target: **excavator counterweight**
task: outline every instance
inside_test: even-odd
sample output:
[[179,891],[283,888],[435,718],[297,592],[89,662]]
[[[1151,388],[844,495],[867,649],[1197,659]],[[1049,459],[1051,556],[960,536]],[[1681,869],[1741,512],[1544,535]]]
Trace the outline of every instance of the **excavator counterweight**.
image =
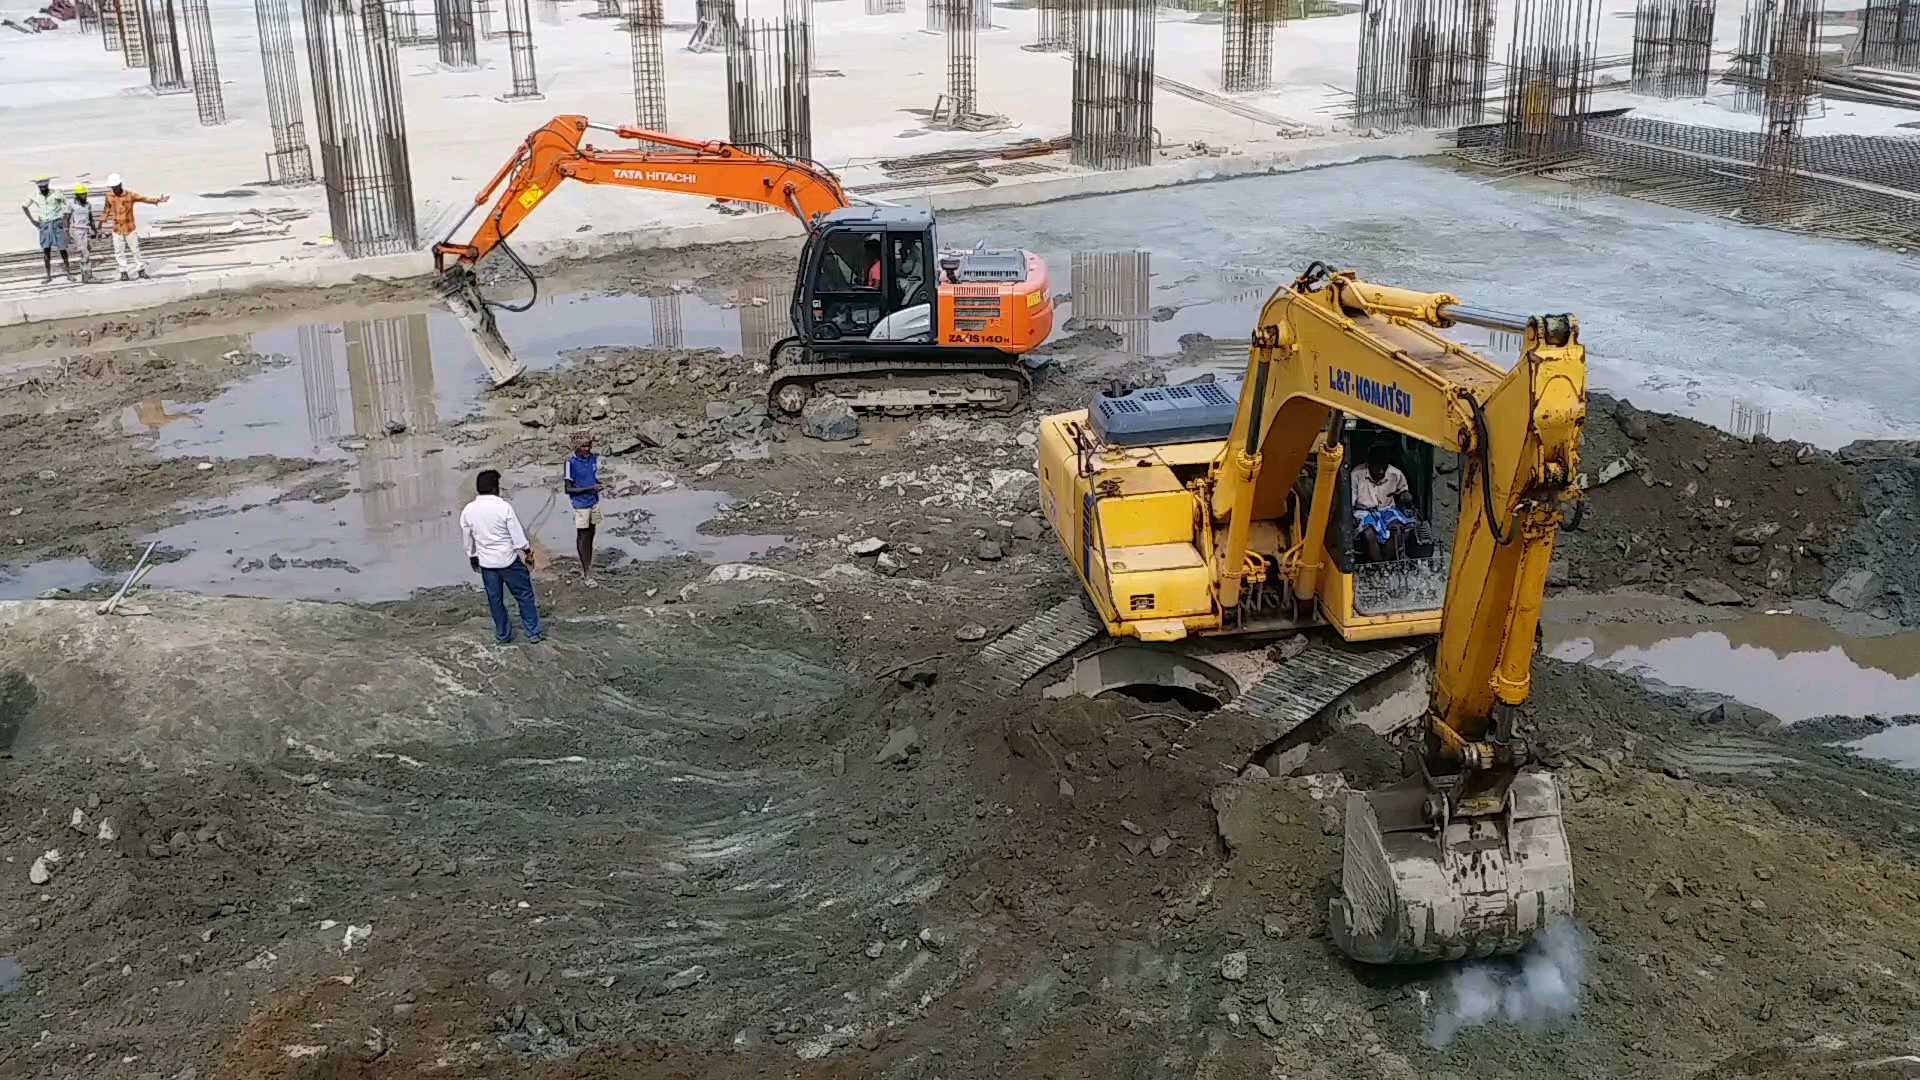
[[[582,116],[562,115],[532,132],[476,196],[471,208],[434,249],[442,296],[471,339],[496,388],[515,379],[523,368],[496,322],[494,310],[527,310],[486,300],[473,273],[478,264],[501,248],[531,282],[534,276],[506,240],[563,181],[677,192],[765,205],[789,212],[808,229],[791,313],[794,335],[776,344],[770,356],[769,411],[779,418],[796,418],[815,393],[833,393],[856,408],[895,411],[952,404],[1007,409],[1021,401],[1031,378],[1020,357],[1044,342],[1051,329],[1053,308],[1045,265],[1029,251],[943,251],[937,247],[933,217],[925,211],[853,205],[836,175],[817,163],[718,141],[697,141],[638,128],[597,126]],[[643,144],[640,149],[599,149],[583,141],[594,130]],[[464,243],[453,239],[483,207],[480,223]]]
[[[1267,302],[1249,338],[1249,362],[1242,382],[1146,388],[1040,422],[1041,503],[1109,641],[1095,650],[1148,649],[1204,663],[1155,662],[1161,671],[1234,670],[1220,659],[1232,638],[1288,632],[1302,635],[1298,648],[1276,661],[1260,646],[1239,659],[1279,664],[1244,689],[1238,707],[1274,724],[1273,743],[1320,717],[1339,723],[1343,696],[1429,654],[1393,640],[1434,641],[1415,772],[1401,785],[1348,795],[1341,895],[1330,908],[1330,936],[1351,957],[1369,963],[1414,963],[1511,952],[1574,907],[1571,859],[1552,776],[1535,769],[1512,716],[1526,700],[1547,564],[1564,510],[1578,495],[1579,434],[1585,411],[1585,356],[1571,315],[1520,316],[1471,307],[1454,296],[1376,285],[1316,263]],[[1507,370],[1437,332],[1458,324],[1496,328],[1522,337],[1519,362]],[[1458,454],[1458,519],[1449,541],[1433,531],[1440,454]],[[1019,639],[1055,634],[1063,658],[1092,636],[1042,628]],[[1026,650],[1045,663],[1051,643],[1041,639]]]

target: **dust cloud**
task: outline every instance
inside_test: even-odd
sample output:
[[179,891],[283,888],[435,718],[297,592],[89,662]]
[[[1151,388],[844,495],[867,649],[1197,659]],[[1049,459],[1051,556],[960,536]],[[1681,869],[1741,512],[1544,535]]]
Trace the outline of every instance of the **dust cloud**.
[[1579,1012],[1582,983],[1587,966],[1588,934],[1571,920],[1551,924],[1514,960],[1470,964],[1452,976],[1444,990],[1445,1002],[1428,1029],[1427,1042],[1434,1047],[1446,1047],[1463,1031],[1500,1021],[1528,1030],[1542,1030]]

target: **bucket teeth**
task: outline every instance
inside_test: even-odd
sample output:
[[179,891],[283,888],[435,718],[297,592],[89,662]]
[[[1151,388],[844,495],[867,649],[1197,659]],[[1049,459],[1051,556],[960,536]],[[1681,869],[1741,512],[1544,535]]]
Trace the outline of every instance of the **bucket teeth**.
[[1361,963],[1408,964],[1482,957],[1518,951],[1547,926],[1572,914],[1574,895],[1570,853],[1553,778],[1546,772],[1530,771],[1514,776],[1500,814],[1452,818],[1442,832],[1431,828],[1423,811],[1429,791],[1420,777],[1372,793],[1349,793],[1346,810],[1342,896],[1330,902],[1330,934],[1344,953]]

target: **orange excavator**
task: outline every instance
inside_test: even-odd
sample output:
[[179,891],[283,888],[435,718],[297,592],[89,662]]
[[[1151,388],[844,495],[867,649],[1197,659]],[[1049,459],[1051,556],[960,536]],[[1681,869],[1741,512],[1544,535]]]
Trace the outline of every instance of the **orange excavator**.
[[[795,418],[814,394],[833,393],[860,410],[900,413],[931,406],[966,406],[999,411],[1017,407],[1031,384],[1030,368],[1020,357],[1045,341],[1054,319],[1046,266],[1033,252],[940,249],[931,211],[879,204],[853,205],[836,175],[814,162],[720,141],[695,141],[644,129],[594,124],[582,116],[561,115],[530,134],[433,251],[443,297],[470,334],[497,387],[513,380],[524,369],[496,325],[494,310],[522,311],[531,306],[492,302],[481,296],[474,268],[498,247],[533,282],[533,273],[506,242],[516,227],[565,180],[662,190],[778,207],[796,216],[807,227],[790,314],[794,333],[772,347],[767,402],[769,413],[780,418]],[[641,149],[602,149],[583,142],[590,130],[644,143]],[[489,201],[480,225],[465,244],[452,240]]]

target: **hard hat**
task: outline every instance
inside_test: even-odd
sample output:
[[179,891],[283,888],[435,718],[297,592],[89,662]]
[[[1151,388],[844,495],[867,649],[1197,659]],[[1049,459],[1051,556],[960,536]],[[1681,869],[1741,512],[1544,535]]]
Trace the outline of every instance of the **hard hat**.
[[42,184],[49,183],[51,179],[51,174],[42,174],[33,178],[32,182],[36,184]]
[[89,193],[89,189],[87,185],[83,183],[79,183],[74,186],[73,193],[79,196],[84,196]]
[[113,173],[108,176],[107,183],[109,187],[117,187],[122,185],[122,179],[119,173]]

